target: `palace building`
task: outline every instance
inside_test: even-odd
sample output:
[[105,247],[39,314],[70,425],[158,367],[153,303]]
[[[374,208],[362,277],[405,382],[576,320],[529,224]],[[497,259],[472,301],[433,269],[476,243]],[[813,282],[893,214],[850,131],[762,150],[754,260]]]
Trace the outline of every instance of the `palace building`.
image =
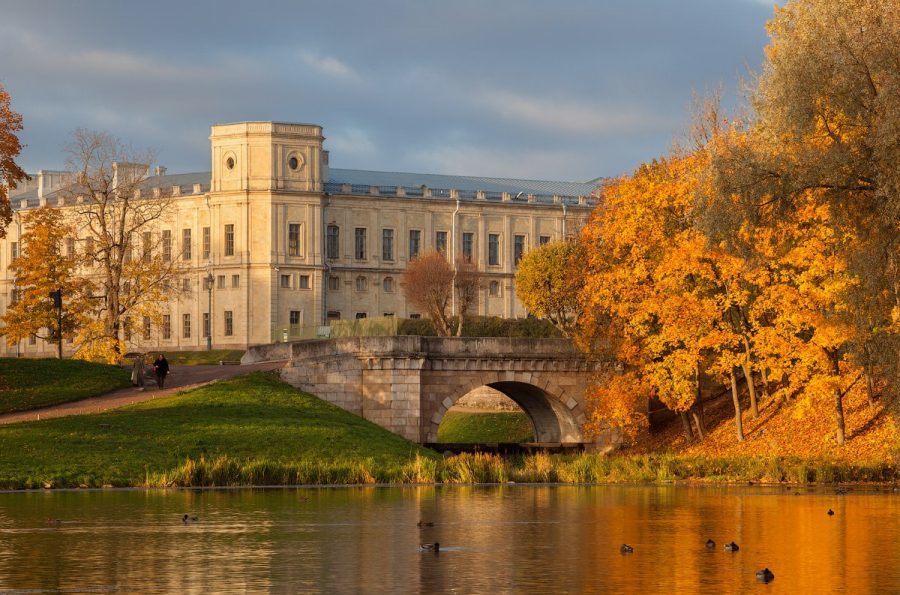
[[[442,251],[452,263],[460,256],[476,263],[484,278],[475,314],[518,318],[527,314],[515,295],[514,278],[517,263],[526,250],[552,240],[575,235],[586,222],[597,197],[599,180],[581,183],[373,171],[330,168],[322,128],[317,125],[271,122],[243,122],[211,126],[211,171],[170,175],[164,168],[145,166],[149,192],[163,192],[171,201],[170,211],[156,231],[174,245],[174,258],[181,259],[184,272],[179,295],[166,306],[161,322],[136,324],[129,337],[135,348],[158,350],[206,349],[209,335],[213,348],[235,348],[309,336],[304,329],[324,328],[336,320],[382,317],[417,317],[422,314],[406,303],[400,281],[408,261],[429,250]],[[63,191],[67,177],[64,171],[40,171],[9,194],[15,217],[0,245],[0,314],[15,297],[15,278],[7,266],[20,250],[21,214],[42,205],[71,209]],[[0,340],[0,356],[51,356],[56,346],[34,338],[10,345]]]

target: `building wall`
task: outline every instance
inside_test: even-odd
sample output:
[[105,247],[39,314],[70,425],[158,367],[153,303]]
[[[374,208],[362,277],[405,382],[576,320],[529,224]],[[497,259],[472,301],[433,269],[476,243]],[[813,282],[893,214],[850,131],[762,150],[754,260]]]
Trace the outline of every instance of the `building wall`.
[[[517,318],[527,314],[514,293],[516,235],[522,237],[525,250],[536,246],[543,240],[574,235],[587,220],[592,205],[582,199],[577,205],[511,199],[487,200],[482,192],[474,198],[460,198],[453,189],[433,196],[427,189],[417,192],[422,196],[408,196],[402,188],[389,195],[343,186],[338,192],[323,192],[328,167],[321,127],[315,125],[249,122],[211,127],[211,178],[171,188],[171,211],[154,232],[172,230],[173,256],[180,259],[183,229],[191,229],[191,259],[182,261],[190,289],[172,300],[165,310],[171,321],[171,337],[165,340],[158,325],[153,325],[151,340],[142,340],[139,321],[134,321],[130,348],[154,350],[204,349],[203,318],[212,300],[212,343],[215,348],[243,347],[297,336],[298,328],[322,325],[330,313],[343,319],[388,315],[407,317],[421,314],[404,301],[401,275],[410,260],[410,231],[420,231],[419,254],[436,248],[436,232],[447,232],[447,258],[462,254],[464,234],[472,234],[472,256],[487,281],[479,297],[478,314]],[[15,195],[11,197],[17,215],[0,244],[0,314],[9,304],[15,278],[8,269],[12,243],[19,243],[19,217],[35,206],[34,201],[18,201]],[[40,340],[10,345],[0,338],[0,355],[51,356],[55,347]],[[339,229],[339,250],[336,258],[325,258],[328,225]],[[226,225],[234,225],[234,254],[225,254]],[[364,255],[356,256],[355,229],[365,230]],[[489,236],[497,236],[497,263],[489,264]],[[384,230],[393,231],[393,253],[383,254]],[[210,227],[211,251],[208,259],[203,256],[203,230]],[[289,232],[291,225],[299,226],[299,242],[292,254]],[[215,277],[211,295],[202,283],[209,272]],[[231,312],[232,335],[225,335],[225,312]],[[183,315],[190,315],[190,337],[184,337]],[[168,178],[149,178],[147,183],[163,185]],[[54,172],[53,189],[59,188],[58,172]],[[291,325],[293,311],[298,324]]]

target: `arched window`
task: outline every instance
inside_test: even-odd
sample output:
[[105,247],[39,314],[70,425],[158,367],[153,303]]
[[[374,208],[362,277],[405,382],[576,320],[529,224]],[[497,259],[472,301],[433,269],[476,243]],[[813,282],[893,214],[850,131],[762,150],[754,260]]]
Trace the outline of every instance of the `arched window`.
[[392,293],[394,290],[394,279],[391,277],[385,277],[383,281],[383,288],[384,292],[388,293]]
[[367,278],[364,276],[358,276],[356,279],[356,291],[367,291]]

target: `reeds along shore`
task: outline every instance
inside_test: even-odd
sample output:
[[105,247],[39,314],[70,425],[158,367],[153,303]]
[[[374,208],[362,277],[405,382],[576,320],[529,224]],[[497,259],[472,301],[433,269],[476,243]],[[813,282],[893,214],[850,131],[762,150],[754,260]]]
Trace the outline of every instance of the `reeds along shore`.
[[[466,453],[441,459],[416,456],[403,464],[380,465],[373,460],[338,462],[299,461],[295,462],[256,460],[240,461],[227,457],[190,459],[175,469],[163,472],[147,471],[143,477],[137,478],[120,487],[210,487],[308,485],[420,484],[437,483],[464,484],[485,483],[645,483],[690,480],[705,482],[745,482],[801,484],[855,482],[887,483],[900,481],[897,465],[887,463],[856,465],[824,461],[808,461],[773,458],[743,458],[711,459],[664,454],[625,456],[537,454],[504,458],[495,454]],[[86,487],[100,487],[100,484],[82,476],[75,485],[63,478],[37,485],[26,479],[1,486],[7,489]]]

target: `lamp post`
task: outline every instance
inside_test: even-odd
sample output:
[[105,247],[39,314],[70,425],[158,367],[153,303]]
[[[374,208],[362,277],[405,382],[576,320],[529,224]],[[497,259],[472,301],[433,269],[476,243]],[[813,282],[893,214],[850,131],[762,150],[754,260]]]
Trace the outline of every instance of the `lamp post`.
[[208,318],[207,341],[207,349],[208,351],[212,350],[213,317],[212,312],[212,293],[214,277],[211,268],[211,263],[208,263],[206,268],[207,272],[206,278],[208,294]]

